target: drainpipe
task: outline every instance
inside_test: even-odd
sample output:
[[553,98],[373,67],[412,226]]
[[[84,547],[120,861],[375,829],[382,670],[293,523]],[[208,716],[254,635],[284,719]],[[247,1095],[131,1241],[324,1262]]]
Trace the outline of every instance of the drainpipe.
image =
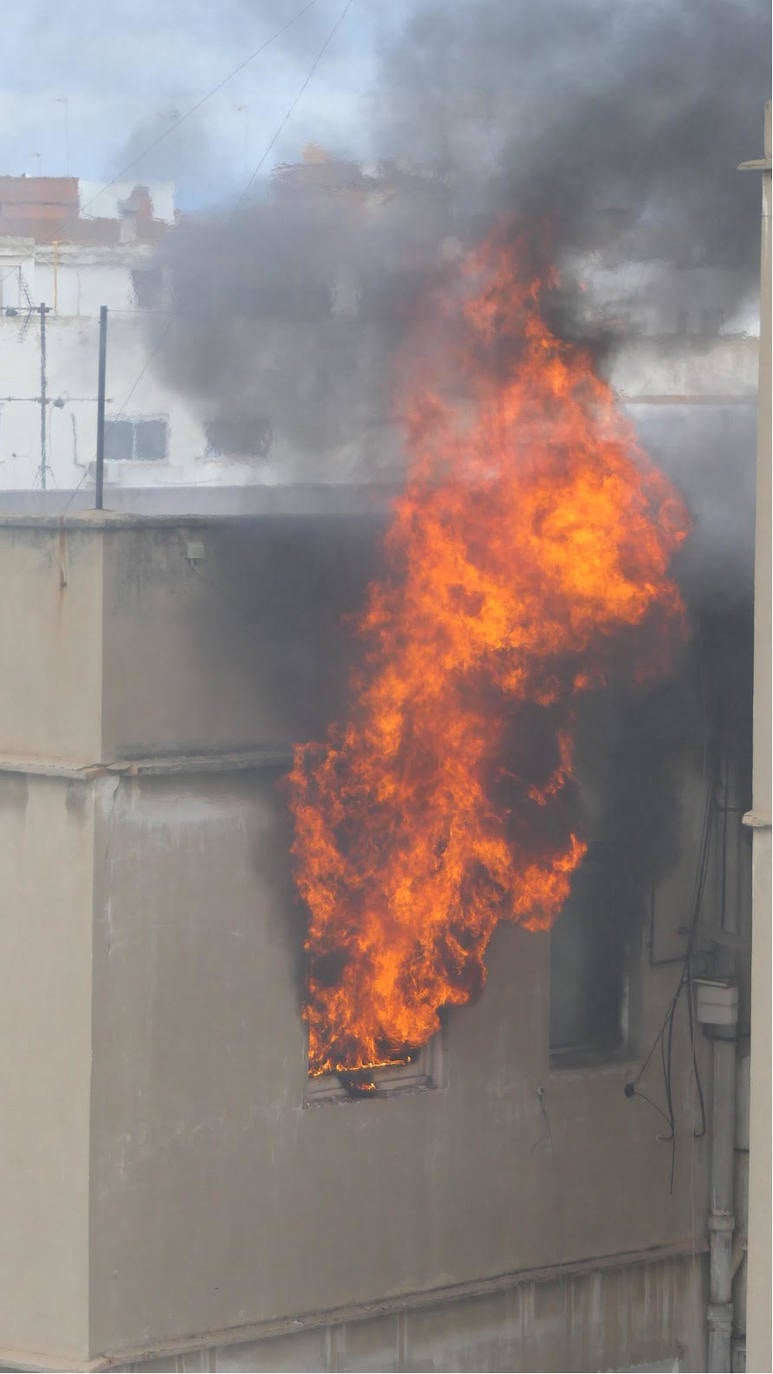
[[771,104],[766,105],[764,157],[744,166],[762,174],[761,298],[755,550],[755,640],[752,809],[743,819],[752,829],[751,1080],[755,1088],[751,1095],[749,1138],[749,1228],[747,1262],[747,1367],[752,1370],[771,1369],[771,982],[771,469]]
[[733,1307],[732,1298],[733,1264],[735,1139],[737,987],[732,977],[695,980],[697,1018],[713,1042],[712,1148],[710,1208],[708,1222],[710,1253],[710,1288],[707,1314],[708,1332],[707,1371],[711,1374],[727,1374],[731,1369],[731,1351],[733,1328]]
[[[748,1201],[749,1111],[750,1083],[748,1042],[743,1049],[740,1043],[742,1033],[739,1029],[739,1041],[736,1071],[736,1137],[735,1142],[736,1158],[734,1211],[736,1222],[733,1252],[733,1288],[734,1322],[732,1352],[732,1370],[743,1370],[747,1368],[746,1351],[746,1254],[748,1239]],[[740,1022],[744,1020],[743,999],[738,997],[741,1009]]]

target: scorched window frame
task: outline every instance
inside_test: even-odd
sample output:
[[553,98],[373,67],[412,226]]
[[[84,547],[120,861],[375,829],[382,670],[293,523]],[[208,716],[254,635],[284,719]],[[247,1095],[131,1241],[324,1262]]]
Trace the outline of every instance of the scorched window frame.
[[314,1077],[307,1075],[303,1103],[305,1108],[331,1104],[370,1101],[405,1094],[438,1089],[444,1086],[445,1053],[444,1044],[444,1031],[442,1027],[428,1043],[419,1049],[414,1060],[407,1064],[382,1066],[373,1070],[372,1079],[376,1089],[372,1091],[359,1091],[346,1085],[344,1075],[326,1074]]

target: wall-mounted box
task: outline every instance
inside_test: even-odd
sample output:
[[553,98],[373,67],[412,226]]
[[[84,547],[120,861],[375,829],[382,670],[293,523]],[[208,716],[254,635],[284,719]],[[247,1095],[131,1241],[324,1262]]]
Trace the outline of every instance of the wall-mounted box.
[[697,979],[692,983],[695,990],[695,1006],[697,1019],[701,1024],[713,1026],[735,1026],[738,1015],[738,988],[732,979]]

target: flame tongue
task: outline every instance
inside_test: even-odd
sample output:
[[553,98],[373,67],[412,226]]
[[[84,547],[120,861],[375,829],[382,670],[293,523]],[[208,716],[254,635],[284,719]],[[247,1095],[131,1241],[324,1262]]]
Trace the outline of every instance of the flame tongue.
[[633,636],[628,660],[635,675],[666,669],[670,642],[682,627],[682,601],[667,572],[670,556],[687,534],[688,518],[679,497],[638,451],[633,434],[585,354],[554,337],[539,314],[540,284],[519,275],[517,250],[492,241],[465,262],[461,292],[436,302],[428,317],[455,342],[431,352],[435,375],[413,382],[406,405],[412,466],[385,542],[391,575],[370,588],[358,629],[364,647],[363,665],[352,681],[350,717],[330,727],[325,743],[298,746],[290,779],[297,886],[309,909],[307,1014],[310,1072],[345,1071],[406,1059],[437,1030],[439,1008],[469,1002],[485,981],[483,955],[498,920],[515,920],[531,929],[547,929],[559,913],[586,847],[569,822],[566,803],[573,759],[572,714],[575,694],[603,682],[612,638],[647,624],[659,629],[659,651]]

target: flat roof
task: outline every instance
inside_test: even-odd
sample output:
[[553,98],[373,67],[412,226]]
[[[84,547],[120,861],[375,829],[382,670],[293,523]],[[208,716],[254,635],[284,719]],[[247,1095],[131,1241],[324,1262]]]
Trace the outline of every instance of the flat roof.
[[224,518],[277,517],[328,517],[383,516],[391,500],[402,489],[399,483],[362,483],[358,484],[298,484],[209,488],[174,487],[158,488],[110,488],[105,494],[107,509],[95,512],[93,489],[74,493],[60,490],[0,491],[0,524],[60,524],[64,516],[70,526],[81,525],[92,528],[101,521],[105,527],[141,521],[175,523],[184,518],[207,522]]

